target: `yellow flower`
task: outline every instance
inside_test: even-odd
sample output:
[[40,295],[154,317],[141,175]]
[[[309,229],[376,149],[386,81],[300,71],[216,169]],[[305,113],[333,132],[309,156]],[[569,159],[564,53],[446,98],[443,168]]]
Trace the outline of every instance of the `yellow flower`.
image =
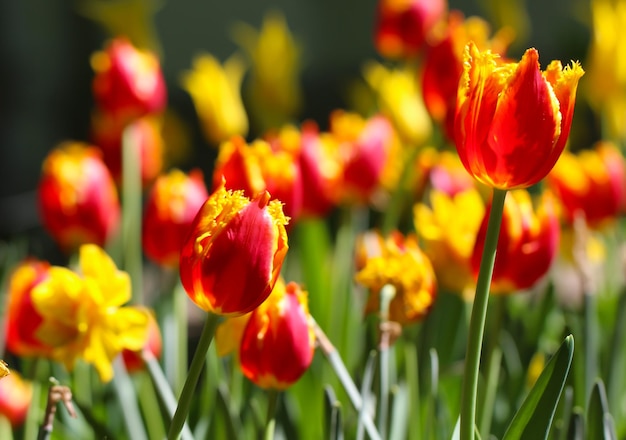
[[10,374],[10,372],[7,364],[2,360],[0,360],[0,378],[2,378]]
[[439,190],[433,190],[430,195],[430,206],[421,203],[414,206],[414,221],[416,231],[423,243],[424,251],[432,262],[440,285],[452,291],[460,293],[465,297],[473,296],[474,279],[470,260],[478,232],[485,213],[485,205],[477,189],[471,188],[451,196]]
[[247,24],[239,23],[234,30],[234,39],[247,54],[251,62],[250,82],[248,90],[250,101],[250,109],[261,131],[278,127],[293,120],[301,108],[302,92],[299,82],[300,63],[299,58],[299,47],[288,27],[284,16],[276,11],[266,16],[259,32]]
[[423,144],[430,134],[432,129],[431,120],[419,90],[414,71],[406,68],[391,70],[376,62],[371,62],[364,67],[364,76],[366,81],[377,95],[378,106],[383,114],[390,118],[402,138],[407,142],[417,145]]
[[93,365],[98,372],[102,381],[109,381],[113,376],[112,361],[123,349],[138,350],[144,346],[147,336],[148,312],[140,307],[123,306],[131,297],[130,279],[127,273],[118,270],[108,255],[96,245],[85,245],[80,248],[80,275],[66,268],[60,267],[50,267],[49,277],[34,288],[32,294],[33,305],[44,320],[37,330],[37,338],[52,348],[51,359],[63,363],[70,371],[78,358]]
[[626,27],[626,2],[615,0],[591,0],[591,9],[592,32],[588,58],[588,65],[589,76],[586,82],[586,96],[598,111],[603,111],[607,117],[612,136],[626,137],[626,60],[623,55],[626,51],[626,38],[622,30]]
[[234,135],[246,136],[248,130],[248,120],[241,96],[240,89],[245,67],[240,57],[232,56],[222,66],[216,58],[208,54],[203,54],[194,58],[192,70],[185,73],[182,78],[182,85],[191,96],[207,139],[216,146]]
[[426,315],[434,303],[437,292],[437,285],[432,265],[428,258],[419,247],[415,235],[404,236],[396,231],[384,238],[377,232],[371,231],[361,236],[357,248],[357,265],[362,267],[355,276],[355,280],[369,289],[370,293],[366,307],[366,313],[371,313],[380,310],[380,292],[385,285],[392,285],[395,289],[396,293],[389,305],[389,320],[407,325],[420,320]]

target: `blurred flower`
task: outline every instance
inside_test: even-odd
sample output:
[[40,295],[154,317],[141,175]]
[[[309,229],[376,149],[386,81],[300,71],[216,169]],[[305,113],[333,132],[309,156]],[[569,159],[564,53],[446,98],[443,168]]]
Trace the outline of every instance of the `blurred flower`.
[[269,201],[270,195],[266,192],[260,193],[251,200],[244,196],[242,191],[227,191],[222,184],[208,199],[198,213],[192,224],[191,231],[181,251],[180,270],[181,281],[188,295],[201,309],[221,315],[232,316],[244,314],[258,307],[269,295],[277,279],[288,248],[285,227],[288,220],[283,213],[281,203],[277,201]]
[[591,9],[591,39],[588,57],[588,77],[584,84],[587,98],[597,111],[601,111],[609,129],[609,138],[626,139],[626,62],[623,56],[626,51],[626,38],[622,30],[626,28],[626,3],[619,0],[594,0],[590,1]]
[[423,244],[423,249],[433,265],[440,287],[459,294],[468,299],[472,297],[474,293],[475,281],[471,263],[471,259],[479,229],[485,215],[485,205],[481,196],[476,188],[471,187],[451,195],[440,189],[434,188],[430,193],[430,206],[424,203],[417,203],[414,208],[414,222],[416,231]]
[[79,142],[66,142],[61,144],[48,155],[43,164],[42,174],[38,189],[39,208],[43,224],[56,241],[68,252],[85,243],[94,243],[102,246],[117,230],[120,218],[120,209],[117,191],[110,173],[103,162],[97,149]]
[[393,128],[388,120],[379,114],[366,120],[357,114],[340,110],[334,110],[330,116],[330,132],[336,143],[337,153],[343,168],[343,177],[340,188],[341,198],[347,200],[367,201],[379,186],[382,174],[388,159],[389,150],[394,134]]
[[106,112],[114,114],[117,118],[128,121],[146,115],[163,111],[166,105],[167,97],[166,86],[157,57],[151,52],[137,50],[126,38],[116,38],[108,43],[104,51],[95,52],[90,62],[95,73],[93,81],[93,91],[94,97],[99,107]]
[[246,24],[238,23],[234,29],[234,39],[246,53],[251,62],[250,79],[247,89],[249,100],[249,109],[254,120],[258,125],[257,129],[262,132],[268,129],[279,127],[293,120],[300,111],[302,100],[302,92],[299,82],[300,65],[299,48],[290,31],[283,15],[278,12],[272,12],[264,17],[262,28],[258,31]]
[[584,72],[577,62],[563,69],[560,61],[553,61],[543,73],[539,70],[538,53],[535,49],[528,49],[519,64],[500,62],[497,55],[490,52],[479,52],[475,44],[470,42],[465,49],[465,69],[459,85],[458,100],[455,121],[455,141],[459,155],[466,169],[480,182],[499,189],[509,189],[529,187],[544,178],[552,168],[563,150],[569,134],[574,107],[577,82]]
[[451,197],[468,189],[476,187],[476,183],[472,176],[468,174],[457,154],[447,150],[439,151],[432,147],[427,147],[422,150],[418,156],[416,165],[418,174],[421,180],[418,184],[418,193],[422,193],[426,189],[436,190],[445,194]]
[[144,366],[144,362],[141,351],[147,351],[156,359],[161,358],[162,348],[162,338],[160,329],[152,311],[148,311],[147,338],[146,336],[145,344],[141,349],[137,350],[126,349],[122,350],[121,355],[127,372],[131,373],[141,371]]
[[117,269],[114,263],[102,249],[94,245],[83,245],[79,253],[80,275],[66,268],[53,266],[49,269],[47,278],[34,287],[31,294],[34,307],[43,320],[36,330],[36,337],[45,345],[51,347],[51,358],[64,364],[68,370],[72,369],[76,361],[80,359],[94,366],[103,382],[111,380],[113,376],[112,360],[124,349],[139,350],[146,344],[149,313],[141,307],[121,306],[131,299],[130,282],[128,274]]
[[[497,248],[493,272],[491,292],[497,294],[506,294],[532,287],[547,274],[557,253],[560,239],[560,228],[554,200],[552,194],[548,192],[543,193],[535,210],[530,194],[525,190],[514,190],[506,197],[502,222]],[[490,207],[489,205],[477,236],[471,260],[474,273],[478,275],[487,229]]]
[[0,360],[0,379],[5,377],[9,375],[10,373],[10,371],[7,364],[2,360]]
[[141,178],[142,184],[144,188],[156,178],[163,168],[164,142],[161,132],[161,118],[154,115],[144,116],[130,122],[121,119],[112,114],[104,112],[97,112],[93,118],[91,139],[93,143],[101,149],[104,162],[117,182],[121,184],[122,174],[122,141],[125,131],[130,138],[131,145],[139,150],[136,155],[140,160]]
[[186,71],[182,77],[182,86],[191,96],[203,130],[208,141],[216,146],[236,135],[246,136],[248,130],[248,118],[241,97],[240,88],[245,68],[241,58],[233,56],[225,62],[223,67],[216,58],[208,54],[203,54],[194,58],[192,71]]
[[375,33],[374,37],[376,48],[381,55],[392,58],[408,58],[418,54],[429,34],[438,22],[443,19],[447,10],[447,2],[443,0],[379,0],[376,13]]
[[158,0],[80,0],[77,5],[78,11],[82,14],[103,26],[110,36],[126,35],[132,43],[138,47],[160,53],[160,47],[154,23],[154,14],[160,7],[162,2]]
[[23,379],[18,372],[12,370],[9,375],[0,381],[0,415],[6,417],[14,428],[21,426],[25,420],[32,400],[33,392],[31,383]]
[[216,329],[215,338],[216,348],[218,356],[222,357],[234,352],[238,354],[244,330],[250,317],[251,313],[245,313],[247,314],[228,318],[221,322]]
[[48,278],[50,266],[49,262],[27,259],[18,265],[13,271],[9,280],[8,295],[8,308],[6,316],[6,343],[9,351],[20,356],[50,356],[51,348],[44,344],[37,338],[37,331],[43,320],[42,316],[37,312],[32,300],[32,291],[39,284]]
[[433,40],[427,49],[421,77],[424,102],[428,111],[435,121],[443,126],[443,131],[449,140],[454,140],[454,119],[459,81],[463,72],[463,59],[465,45],[472,40],[480,50],[490,50],[495,53],[503,56],[512,38],[511,31],[507,28],[500,30],[490,39],[489,23],[478,17],[465,18],[460,11],[452,10],[449,15],[447,25],[442,27],[433,36]]
[[296,157],[293,152],[287,149],[288,145],[282,145],[279,139],[275,139],[272,144],[260,139],[254,141],[248,145],[241,137],[233,137],[230,141],[221,144],[218,157],[215,164],[213,176],[213,185],[216,189],[225,179],[225,187],[230,190],[242,190],[245,197],[252,198],[265,191],[269,192],[272,200],[279,200],[284,204],[283,209],[285,213],[293,222],[298,218],[302,203],[302,187],[299,168]]
[[598,142],[589,150],[582,151],[576,154],[566,151],[562,154],[555,166],[548,176],[547,182],[560,201],[563,209],[563,213],[566,221],[571,224],[578,212],[584,214],[587,223],[593,227],[599,226],[608,221],[615,220],[622,211],[626,197],[626,173],[623,155],[614,144],[607,142]]
[[433,305],[436,295],[436,284],[435,275],[431,263],[424,253],[420,250],[416,236],[412,234],[405,237],[400,232],[395,232],[384,238],[377,232],[371,231],[362,235],[357,243],[357,266],[359,270],[355,277],[356,281],[368,288],[370,294],[366,306],[365,313],[377,313],[380,309],[380,292],[383,287],[388,284],[395,287],[396,293],[391,301],[389,309],[389,320],[405,325],[415,322],[423,318]]
[[316,124],[310,121],[304,123],[300,130],[290,125],[283,126],[277,133],[270,133],[266,138],[274,150],[278,148],[274,145],[279,145],[280,149],[290,152],[294,155],[300,173],[302,206],[300,216],[319,217],[324,216],[337,202],[337,190],[342,177],[343,168],[337,156],[336,143],[328,133],[320,133]]
[[381,64],[373,61],[365,65],[363,74],[367,82],[376,93],[379,108],[381,113],[388,117],[392,122],[403,141],[415,146],[421,146],[429,136],[432,130],[432,125],[419,89],[416,84],[414,71],[409,68],[388,69]]
[[191,225],[197,213],[209,196],[200,170],[194,170],[188,175],[179,170],[175,169],[164,175],[159,176],[155,182],[149,194],[145,205],[142,229],[142,242],[144,252],[148,258],[160,265],[167,267],[177,267],[179,263],[181,248],[191,229]]
[[309,312],[307,294],[294,281],[286,285],[283,280],[279,279],[268,299],[252,312],[242,335],[239,357],[241,368],[245,376],[260,387],[282,390],[287,388],[298,380],[311,364],[314,352],[315,337]]

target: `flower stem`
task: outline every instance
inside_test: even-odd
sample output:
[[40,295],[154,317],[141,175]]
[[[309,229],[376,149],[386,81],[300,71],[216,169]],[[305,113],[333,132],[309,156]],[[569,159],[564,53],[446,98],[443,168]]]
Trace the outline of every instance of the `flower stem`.
[[460,440],[474,440],[474,428],[476,417],[478,378],[479,374],[481,351],[486,318],[490,287],[495,261],[498,240],[507,190],[500,190],[494,188],[492,202],[482,257],[478,277],[476,291],[470,320],[467,350],[464,373],[460,418]]
[[[388,331],[381,332],[380,351],[380,394],[379,398],[380,402],[377,421],[378,430],[382,438],[386,438],[387,434],[389,391],[389,356],[390,336]],[[389,320],[389,305],[396,293],[395,287],[391,284],[387,284],[380,290],[380,313],[382,322],[385,323]]]
[[[352,404],[356,411],[360,412],[364,403],[360,394],[339,354],[326,335],[316,322],[311,318],[313,321],[316,338],[322,351],[328,360],[345,390]],[[369,414],[362,413],[362,422],[371,440],[380,440],[381,437]]]
[[[156,391],[167,412],[169,418],[173,417],[176,410],[177,402],[169,383],[158,362],[154,355],[147,350],[144,350],[142,355],[148,369],[149,374]],[[193,436],[187,424],[185,423],[182,430],[182,438],[186,440],[193,440]]]
[[123,221],[122,225],[123,253],[124,268],[131,275],[133,303],[143,304],[142,281],[142,273],[143,269],[141,239],[141,217],[142,201],[141,164],[132,123],[124,129],[122,140],[122,213]]
[[279,390],[272,389],[268,391],[268,403],[266,420],[266,424],[264,436],[264,440],[273,440],[274,437],[276,409],[279,395]]
[[190,408],[193,395],[201,372],[204,365],[205,359],[219,321],[219,316],[211,313],[208,313],[200,338],[189,369],[188,374],[179,399],[177,407],[171,422],[168,434],[168,440],[177,440],[181,431],[186,419]]

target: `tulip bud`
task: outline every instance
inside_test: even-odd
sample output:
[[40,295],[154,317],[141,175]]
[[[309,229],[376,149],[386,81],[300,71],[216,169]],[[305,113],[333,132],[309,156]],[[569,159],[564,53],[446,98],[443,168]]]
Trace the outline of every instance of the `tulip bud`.
[[307,294],[294,282],[285,285],[283,281],[279,279],[269,298],[255,310],[251,314],[243,334],[239,353],[240,365],[245,376],[260,387],[282,390],[296,382],[308,368],[313,358],[315,338],[308,308]]
[[166,86],[157,57],[153,53],[137,50],[127,39],[119,38],[110,42],[104,51],[95,53],[92,57],[91,63],[95,73],[93,84],[93,90],[94,96],[100,108],[124,120],[131,120],[148,114],[162,111],[166,105]]
[[42,176],[38,187],[39,205],[44,226],[63,249],[72,251],[82,244],[93,243],[102,246],[117,230],[120,217],[120,209],[117,191],[109,170],[105,166],[97,149],[77,142],[67,142],[52,151],[44,161]]
[[157,263],[166,267],[177,267],[180,257],[181,248],[190,231],[191,225],[197,213],[208,197],[202,174],[199,170],[193,171],[188,175],[178,170],[173,170],[157,179],[148,197],[143,218],[142,237],[143,249],[147,257]]

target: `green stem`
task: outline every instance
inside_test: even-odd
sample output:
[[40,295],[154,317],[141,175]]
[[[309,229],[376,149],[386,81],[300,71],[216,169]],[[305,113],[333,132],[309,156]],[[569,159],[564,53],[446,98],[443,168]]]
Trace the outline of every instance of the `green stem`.
[[478,277],[476,291],[470,320],[467,350],[464,371],[460,419],[460,440],[474,440],[474,429],[476,417],[477,395],[481,350],[484,332],[490,288],[504,206],[504,202],[507,194],[506,190],[501,190],[494,188],[491,208],[481,262]]
[[270,389],[272,390],[268,390],[268,403],[266,420],[266,424],[264,436],[264,440],[273,440],[274,436],[275,426],[276,418],[275,420],[277,403],[278,403],[279,391],[274,389]]
[[133,302],[139,304],[143,304],[142,281],[142,272],[143,268],[141,238],[142,198],[141,165],[141,160],[138,147],[135,143],[133,125],[129,124],[124,130],[122,140],[122,242],[124,267],[131,277]]
[[611,341],[610,360],[607,366],[608,370],[606,374],[609,406],[613,414],[617,414],[617,410],[619,405],[619,400],[622,396],[622,390],[624,366],[624,343],[626,331],[626,289],[621,290],[616,314],[615,325]]
[[596,356],[597,352],[596,345],[596,307],[595,298],[591,293],[586,291],[584,294],[584,317],[583,317],[585,361],[585,402],[589,402],[591,391],[597,375],[597,363]]
[[[147,349],[142,354],[155,389],[168,414],[168,418],[172,418],[176,410],[177,402],[169,383],[157,360]],[[185,422],[182,432],[182,438],[186,440],[193,440],[193,436],[187,424]]]
[[189,369],[188,374],[179,399],[177,408],[172,419],[168,435],[168,440],[175,440],[179,438],[179,435],[187,417],[191,404],[193,395],[197,385],[198,380],[205,362],[206,356],[219,321],[219,316],[211,313],[208,313],[200,338]]
[[[313,321],[315,334],[320,347],[330,364],[347,394],[353,406],[357,412],[361,411],[363,405],[363,401],[359,392],[337,351],[323,331],[311,317]],[[362,421],[364,426],[372,440],[380,440],[381,438],[370,416],[364,413]]]
[[137,396],[132,382],[129,377],[122,360],[119,356],[114,363],[114,370],[113,385],[119,401],[122,412],[122,416],[125,423],[129,438],[140,440],[147,440],[147,435],[137,402]]
[[[390,361],[389,356],[389,340],[390,336],[388,331],[382,331],[380,345],[380,394],[379,398],[380,402],[377,421],[378,430],[382,438],[387,438],[387,427],[389,395],[389,365]],[[381,322],[387,322],[389,317],[389,309],[390,303],[395,295],[396,291],[393,285],[387,284],[380,290],[380,306]]]

